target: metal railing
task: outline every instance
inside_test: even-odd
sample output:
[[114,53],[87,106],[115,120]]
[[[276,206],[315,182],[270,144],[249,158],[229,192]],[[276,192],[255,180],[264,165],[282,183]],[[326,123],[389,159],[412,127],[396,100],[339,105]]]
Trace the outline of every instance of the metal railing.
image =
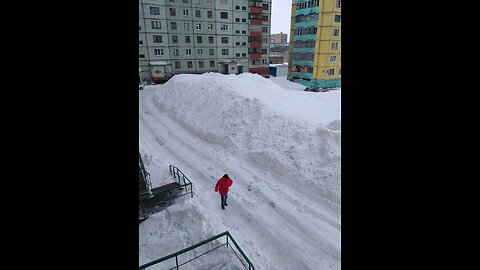
[[139,152],[139,165],[141,169],[142,175],[145,180],[146,185],[149,193],[151,194],[151,191],[152,187],[150,175],[146,170],[141,157],[141,155]]
[[[169,164],[169,168],[170,174],[172,174],[175,180],[176,179],[177,179],[179,184],[183,187],[185,188],[186,192],[185,194],[180,194],[182,195],[191,194],[192,199],[193,197],[193,188],[192,183],[184,174],[184,173],[179,170],[176,166],[170,165]],[[188,191],[188,186],[190,189],[190,191]]]
[[[179,269],[179,267],[188,263],[206,254],[223,246],[230,247],[233,252],[243,265],[245,269],[251,270],[255,270],[254,266],[238,245],[234,239],[228,231],[222,233],[212,237],[208,239],[186,248],[174,253],[140,266],[139,269],[146,269],[153,266],[170,259],[175,258],[175,266],[169,269]],[[222,237],[225,236],[226,242],[195,257],[184,262],[179,264],[178,256],[199,247],[204,245],[217,239]],[[240,254],[239,256],[232,246],[234,246]],[[229,238],[233,245],[229,243]]]

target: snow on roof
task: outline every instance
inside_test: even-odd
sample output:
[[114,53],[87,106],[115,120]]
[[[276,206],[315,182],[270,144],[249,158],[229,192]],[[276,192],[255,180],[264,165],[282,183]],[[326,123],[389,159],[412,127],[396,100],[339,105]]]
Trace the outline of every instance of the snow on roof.
[[283,63],[285,64],[271,64],[268,66],[273,67],[288,67],[288,63]]
[[163,61],[154,61],[150,62],[150,65],[167,65],[167,62]]

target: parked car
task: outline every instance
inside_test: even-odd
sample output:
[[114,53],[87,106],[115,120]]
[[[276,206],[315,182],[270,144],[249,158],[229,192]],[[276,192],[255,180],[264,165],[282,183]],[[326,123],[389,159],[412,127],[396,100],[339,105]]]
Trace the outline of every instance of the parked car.
[[318,92],[320,91],[319,87],[315,86],[309,86],[307,87],[306,87],[304,91]]

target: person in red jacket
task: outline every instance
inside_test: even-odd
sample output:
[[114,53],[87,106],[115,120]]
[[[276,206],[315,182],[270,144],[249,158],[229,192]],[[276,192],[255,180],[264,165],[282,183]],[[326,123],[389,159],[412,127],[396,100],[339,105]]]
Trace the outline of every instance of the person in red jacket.
[[215,187],[215,192],[219,192],[221,196],[221,205],[222,209],[226,209],[225,208],[224,206],[228,206],[227,201],[227,196],[229,189],[233,182],[233,180],[229,178],[228,174],[226,174],[221,178],[219,179]]

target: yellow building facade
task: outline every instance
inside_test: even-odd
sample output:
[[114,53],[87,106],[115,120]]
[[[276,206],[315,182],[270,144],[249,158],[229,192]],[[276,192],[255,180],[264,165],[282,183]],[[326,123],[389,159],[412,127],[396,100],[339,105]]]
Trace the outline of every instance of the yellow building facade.
[[308,86],[318,86],[324,88],[341,86],[341,0],[293,0],[292,4],[290,38],[290,48],[288,60],[289,64],[288,79],[294,80]]

